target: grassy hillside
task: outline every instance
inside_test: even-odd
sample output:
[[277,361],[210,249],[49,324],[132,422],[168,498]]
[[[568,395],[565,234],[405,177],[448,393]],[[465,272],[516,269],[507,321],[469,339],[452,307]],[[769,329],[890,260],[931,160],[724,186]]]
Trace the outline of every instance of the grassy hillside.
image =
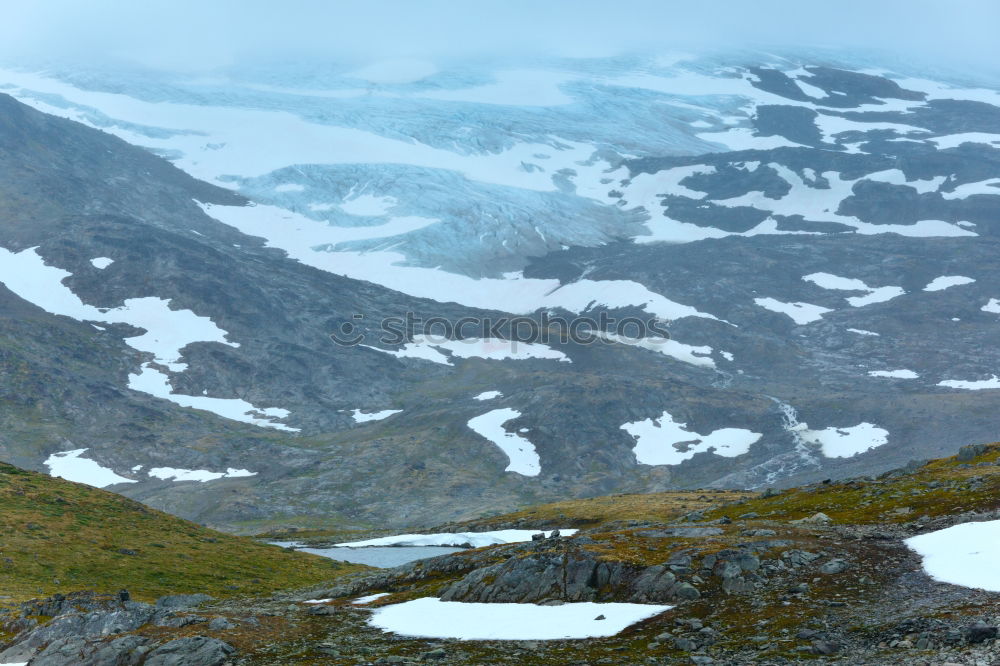
[[168,593],[202,592],[218,597],[268,594],[273,590],[317,583],[364,568],[306,554],[289,552],[250,539],[223,534],[149,508],[119,495],[0,463],[0,600],[19,600],[72,590],[92,589],[103,593],[127,588],[135,598],[149,600]]

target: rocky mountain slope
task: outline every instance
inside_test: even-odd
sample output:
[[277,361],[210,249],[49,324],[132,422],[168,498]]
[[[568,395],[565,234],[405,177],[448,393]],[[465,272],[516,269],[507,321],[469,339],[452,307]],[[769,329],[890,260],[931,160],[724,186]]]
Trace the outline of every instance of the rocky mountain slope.
[[[190,519],[234,529],[431,525],[560,498],[696,487],[759,488],[870,473],[996,437],[998,298],[997,221],[1000,210],[1000,85],[827,52],[784,55],[742,53],[673,59],[636,57],[535,63],[527,70],[487,64],[445,69],[411,81],[377,82],[334,69],[234,67],[208,82],[148,71],[6,68],[0,77],[0,203],[0,459],[40,471],[70,474]],[[496,344],[474,326],[431,341],[414,325],[394,340],[383,337],[380,322],[409,313],[424,320],[493,322],[519,314],[536,319],[530,344]],[[631,324],[592,344],[562,339],[544,316],[635,318],[669,326],[669,342]]]
[[[11,606],[0,640],[0,660],[28,660],[29,666],[76,664],[351,664],[388,663],[505,664],[779,664],[800,663],[965,665],[991,663],[997,656],[1000,612],[995,571],[968,563],[989,563],[996,544],[984,542],[985,552],[949,551],[961,568],[979,571],[955,585],[938,580],[949,563],[916,553],[913,538],[950,528],[995,525],[1000,518],[1000,444],[964,447],[956,457],[915,464],[880,475],[811,485],[739,498],[709,491],[614,496],[541,506],[441,529],[580,526],[576,535],[474,549],[377,572],[351,573],[321,584],[262,597],[243,596],[219,600],[188,596],[163,598],[155,606],[79,593]],[[584,601],[653,603],[658,612],[614,636],[576,640],[465,640],[416,638],[387,633],[374,626],[380,612],[427,596],[469,604],[478,601],[567,607]],[[100,628],[118,622],[111,636]],[[467,616],[481,612],[470,604]]]

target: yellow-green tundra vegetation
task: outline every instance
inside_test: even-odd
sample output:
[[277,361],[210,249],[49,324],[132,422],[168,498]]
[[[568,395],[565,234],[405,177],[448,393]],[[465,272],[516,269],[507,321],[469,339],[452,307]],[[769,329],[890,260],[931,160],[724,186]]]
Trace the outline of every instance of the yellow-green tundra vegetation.
[[[903,621],[967,624],[974,617],[1000,613],[998,602],[973,590],[908,582],[920,569],[919,559],[900,542],[927,523],[957,514],[1000,510],[1000,443],[964,454],[875,478],[825,482],[779,492],[695,491],[624,495],[566,501],[527,508],[514,513],[443,526],[448,531],[481,530],[515,526],[535,528],[578,527],[585,539],[549,540],[553,549],[583,548],[600,559],[644,566],[659,565],[683,548],[694,554],[700,597],[633,626],[615,637],[522,644],[485,641],[456,642],[392,636],[367,627],[368,609],[437,593],[464,574],[428,569],[423,575],[337,597],[324,606],[301,602],[326,590],[371,575],[368,571],[213,532],[108,493],[5,466],[0,467],[0,557],[14,561],[0,571],[0,583],[18,599],[83,588],[111,591],[124,586],[141,598],[186,591],[206,592],[218,598],[198,613],[231,618],[234,626],[215,635],[239,649],[241,664],[337,664],[418,662],[443,645],[442,664],[691,663],[690,654],[673,639],[699,633],[684,622],[698,621],[717,633],[706,651],[722,663],[798,663],[827,658],[803,632],[828,632],[849,649],[867,649],[864,663],[909,664],[936,655],[942,643],[926,649],[889,647],[886,636],[904,638]],[[749,593],[726,593],[715,575],[696,566],[704,557],[754,541],[775,544],[757,552],[761,560],[782,558],[782,551],[799,550],[845,558],[852,566],[846,574],[824,574],[815,567],[792,568]],[[530,555],[530,550],[492,545],[455,554],[484,565]],[[656,537],[643,533],[654,526],[708,525],[721,531],[697,537]],[[176,629],[146,625],[137,633],[164,639],[204,633],[204,624]],[[356,596],[376,591],[391,593],[361,608],[350,603]],[[295,532],[296,537],[330,538],[322,533]],[[821,512],[831,521],[806,521]],[[912,594],[930,594],[911,605]],[[804,583],[807,593],[789,588]],[[252,614],[257,624],[240,621]],[[849,658],[845,651],[830,659]]]
[[267,594],[274,590],[319,582],[365,568],[264,544],[252,539],[224,534],[150,508],[120,495],[0,463],[0,605],[79,589],[108,593],[126,588],[134,598],[149,601],[166,594],[202,592],[216,597]]

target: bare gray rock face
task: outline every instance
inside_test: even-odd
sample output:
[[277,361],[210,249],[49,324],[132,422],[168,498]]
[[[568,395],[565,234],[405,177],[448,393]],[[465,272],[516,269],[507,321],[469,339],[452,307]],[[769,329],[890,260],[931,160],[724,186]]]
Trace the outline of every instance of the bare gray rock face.
[[14,637],[12,645],[0,653],[0,663],[26,661],[43,666],[133,666],[140,663],[164,666],[208,666],[222,663],[236,650],[218,639],[203,637],[183,638],[158,646],[155,640],[135,635],[126,635],[148,624],[181,627],[191,623],[190,618],[202,619],[179,611],[196,605],[212,598],[203,594],[174,595],[162,598],[154,605],[122,599],[124,595],[101,597],[88,593],[76,593],[68,596],[59,594],[47,599],[23,604],[21,610],[23,616],[40,615],[39,611],[50,611],[55,617],[43,624],[29,627]]
[[144,664],[148,666],[220,666],[236,651],[233,647],[221,640],[202,636],[195,636],[176,639],[165,644],[150,652]]

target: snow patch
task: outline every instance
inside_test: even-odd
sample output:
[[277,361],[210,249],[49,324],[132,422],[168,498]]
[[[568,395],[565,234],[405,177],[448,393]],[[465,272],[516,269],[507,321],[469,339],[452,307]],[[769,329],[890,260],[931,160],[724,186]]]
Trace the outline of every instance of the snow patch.
[[43,462],[49,469],[49,475],[99,488],[121,483],[135,483],[136,481],[118,475],[108,468],[104,467],[92,460],[79,457],[89,449],[84,448],[62,452],[53,453]]
[[969,390],[981,390],[1000,389],[1000,377],[993,375],[990,379],[982,380],[965,381],[961,380],[945,380],[938,383],[939,386],[958,389]]
[[121,307],[113,308],[100,308],[85,304],[62,282],[73,273],[45,264],[36,246],[16,253],[0,248],[0,280],[15,294],[52,314],[67,316],[80,321],[97,321],[108,324],[123,323],[147,330],[144,334],[124,339],[126,344],[140,351],[152,353],[158,362],[176,372],[183,371],[187,366],[180,361],[182,348],[194,342],[216,342],[234,347],[239,345],[226,339],[226,332],[219,328],[207,317],[201,317],[188,310],[173,310],[169,308],[170,301],[153,297],[126,299]]
[[474,396],[473,400],[474,399],[478,401],[483,401],[495,399],[503,396],[502,392],[495,390],[491,391],[486,391]]
[[940,291],[951,287],[974,283],[976,280],[972,278],[964,276],[940,276],[931,281],[923,290],[929,292]]
[[[146,330],[143,334],[126,338],[125,343],[137,350],[153,354],[156,363],[172,372],[183,372],[188,366],[181,361],[183,347],[198,342],[214,342],[237,348],[239,344],[227,340],[227,332],[219,328],[210,318],[197,315],[189,310],[172,310],[169,300],[152,297],[127,299],[118,308],[100,308],[85,304],[62,281],[72,273],[46,265],[35,247],[14,253],[0,247],[0,280],[15,294],[52,314],[67,316],[80,321],[99,321],[106,324],[123,323]],[[169,400],[177,404],[210,411],[224,417],[260,426],[295,431],[291,428],[250,414],[255,413],[281,419],[290,415],[287,410],[275,408],[260,409],[242,400],[187,396],[171,393],[168,374],[145,363],[140,373],[129,375],[129,388]]]
[[404,636],[466,640],[551,640],[614,636],[632,624],[669,610],[673,606],[620,603],[595,603],[591,602],[567,603],[556,606],[510,603],[475,603],[447,602],[428,597],[380,608],[373,613],[367,622],[373,627]]
[[919,378],[919,374],[911,370],[905,369],[897,369],[899,370],[883,371],[869,371],[867,375],[874,377],[906,379],[914,379]]
[[883,445],[888,441],[888,431],[865,421],[855,426],[842,428],[830,427],[821,430],[810,430],[806,423],[799,423],[792,428],[803,441],[820,446],[824,456],[841,458],[852,457]]
[[382,593],[377,593],[357,598],[351,601],[351,605],[362,605],[367,604],[380,598],[391,595],[391,593],[386,592]]
[[982,311],[991,313],[1000,314],[1000,299],[995,298],[991,298],[988,303],[981,308]]
[[90,260],[90,262],[96,269],[103,270],[115,262],[113,259],[106,257],[98,257]]
[[788,315],[797,325],[804,325],[821,319],[824,314],[834,310],[813,304],[799,302],[785,303],[772,298],[768,297],[766,298],[757,298],[753,301],[759,306],[771,311]]
[[847,278],[828,273],[819,272],[803,276],[803,280],[811,282],[825,289],[851,291],[864,291],[868,293],[863,296],[846,297],[847,302],[854,307],[861,307],[871,304],[887,301],[907,293],[899,286],[871,287],[859,279]]
[[962,199],[975,195],[989,195],[1000,196],[1000,177],[991,179],[958,185],[952,192],[942,192],[941,196],[945,199],[951,200]]
[[969,132],[941,136],[927,139],[934,144],[940,150],[956,148],[966,143],[973,143],[984,144],[996,147],[1000,147],[1000,134],[976,132]]
[[969,522],[905,539],[904,543],[921,556],[923,568],[930,577],[941,582],[1000,593],[1000,569],[996,565],[1000,557],[1000,520],[977,522]]
[[204,396],[194,396],[172,393],[168,375],[146,363],[141,368],[139,374],[129,374],[128,388],[170,401],[181,406],[204,410],[225,418],[258,426],[298,433],[299,429],[275,422],[274,419],[283,419],[291,415],[288,410],[280,408],[259,408],[244,400],[233,398],[216,398]]
[[[413,358],[426,360],[445,365],[452,365],[452,358],[479,358],[489,360],[513,360],[544,359],[570,363],[571,359],[562,352],[539,343],[526,343],[499,339],[467,338],[460,340],[449,340],[434,336],[417,335],[413,340],[397,350],[389,350],[366,345],[364,347],[400,358]],[[450,356],[442,352],[448,351]]]
[[510,462],[504,471],[511,471],[526,476],[537,476],[540,472],[540,460],[533,444],[525,438],[517,434],[507,432],[503,427],[504,423],[522,416],[519,411],[509,408],[503,408],[494,410],[468,420],[468,427],[500,448],[508,457]]
[[697,453],[710,452],[720,456],[733,457],[749,452],[749,447],[760,439],[762,435],[745,429],[727,428],[716,430],[706,435],[701,435],[687,429],[686,424],[675,422],[669,412],[665,411],[660,417],[622,424],[620,428],[630,434],[636,441],[633,451],[639,464],[652,465],[676,465],[691,458]]
[[360,409],[354,409],[352,412],[352,416],[355,421],[359,423],[365,422],[382,420],[394,414],[400,413],[404,410],[394,410],[390,409],[378,411],[377,412],[365,413]]
[[713,348],[709,346],[694,346],[679,342],[671,338],[650,337],[642,338],[634,338],[609,332],[602,332],[594,335],[607,341],[654,351],[675,359],[695,366],[715,368],[716,364],[712,356]]
[[149,476],[163,480],[184,481],[191,481],[206,482],[223,478],[251,477],[257,474],[244,469],[228,468],[226,472],[213,472],[206,470],[199,470],[183,469],[167,467],[153,467],[148,472]]

